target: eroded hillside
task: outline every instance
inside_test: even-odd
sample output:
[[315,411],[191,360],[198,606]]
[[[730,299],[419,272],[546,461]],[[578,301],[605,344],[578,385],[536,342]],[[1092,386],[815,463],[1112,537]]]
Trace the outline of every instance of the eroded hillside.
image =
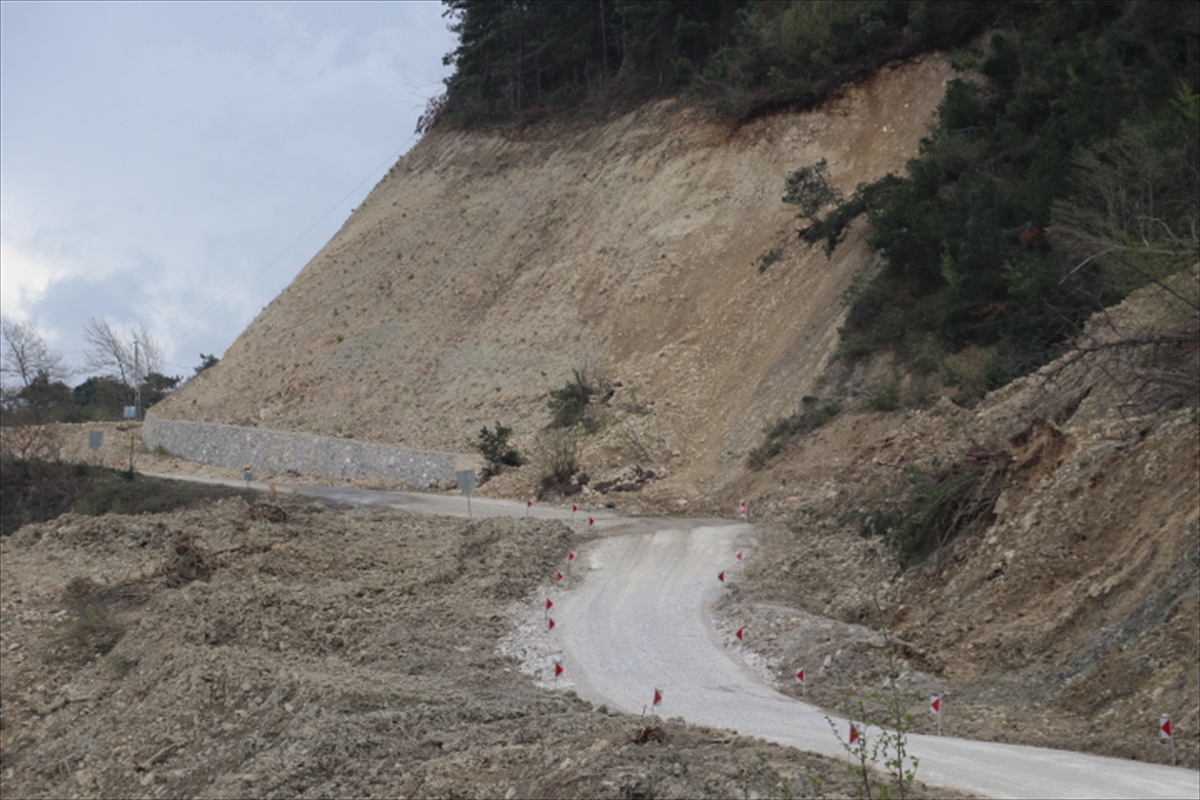
[[[632,446],[605,450],[609,463],[584,465],[595,471],[636,460],[666,471],[675,496],[697,499],[736,473],[766,422],[791,412],[819,375],[836,343],[841,294],[870,257],[857,229],[829,259],[819,246],[797,242],[795,210],[779,201],[787,172],[827,158],[831,178],[842,191],[902,167],[929,128],[951,72],[943,58],[931,57],[883,71],[815,112],[772,116],[737,127],[669,101],[597,126],[563,130],[534,126],[517,135],[435,130],[394,167],[337,235],[243,333],[221,361],[155,410],[165,416],[297,430],[462,452],[481,426],[501,422],[515,428],[518,445],[533,449],[533,436],[548,423],[547,392],[563,385],[581,367],[593,368],[616,385],[608,440]],[[778,247],[781,258],[760,274],[759,259]]]

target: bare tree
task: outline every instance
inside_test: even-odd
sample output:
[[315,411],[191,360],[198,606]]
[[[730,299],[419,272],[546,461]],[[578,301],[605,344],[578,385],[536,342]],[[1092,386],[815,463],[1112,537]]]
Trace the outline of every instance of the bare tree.
[[1101,292],[1125,294],[1145,286],[1119,306],[1103,310],[1079,331],[1074,352],[1054,371],[1076,370],[1076,364],[1098,369],[1124,396],[1120,410],[1141,413],[1195,405],[1200,397],[1200,247],[1200,138],[1193,133],[1200,118],[1200,98],[1182,88],[1176,103],[1182,128],[1150,125],[1124,127],[1119,134],[1084,151],[1075,162],[1078,187],[1072,202],[1054,204],[1054,224],[1047,231],[1050,241],[1074,262],[1061,281],[1097,307],[1104,307]]
[[72,372],[65,364],[60,354],[50,349],[45,341],[37,331],[36,323],[31,320],[19,322],[5,318],[0,324],[0,333],[3,339],[3,347],[0,353],[0,375],[19,383],[21,388],[28,388],[43,373],[49,381],[66,381]]
[[92,318],[85,324],[83,332],[85,340],[91,345],[86,362],[88,369],[111,374],[127,386],[136,387],[150,372],[161,372],[164,366],[164,359],[161,347],[150,336],[144,324],[127,338],[118,333],[107,320]]

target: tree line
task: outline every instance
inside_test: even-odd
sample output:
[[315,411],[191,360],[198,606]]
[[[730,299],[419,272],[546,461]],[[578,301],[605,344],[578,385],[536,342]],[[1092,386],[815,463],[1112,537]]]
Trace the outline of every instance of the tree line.
[[786,104],[812,104],[841,82],[877,69],[882,63],[930,49],[953,46],[980,32],[995,16],[994,3],[965,0],[791,0],[578,0],[444,0],[451,30],[459,36],[459,44],[443,61],[455,70],[447,82],[447,94],[435,101],[420,125],[425,129],[439,120],[457,125],[522,118],[527,120],[590,103],[635,102],[666,93],[692,90],[716,99],[726,111],[745,116]]
[[[73,386],[67,382],[77,373],[67,365],[61,354],[50,348],[32,320],[3,319],[0,325],[0,419],[5,427],[63,422],[82,422],[123,419],[126,407],[148,408],[166,397],[182,380],[182,376],[169,376],[164,373],[165,361],[161,348],[144,327],[124,335],[106,320],[93,318],[84,325],[84,338],[89,344],[84,369],[94,375]],[[195,369],[196,374],[218,362],[215,356],[201,354],[201,365]]]

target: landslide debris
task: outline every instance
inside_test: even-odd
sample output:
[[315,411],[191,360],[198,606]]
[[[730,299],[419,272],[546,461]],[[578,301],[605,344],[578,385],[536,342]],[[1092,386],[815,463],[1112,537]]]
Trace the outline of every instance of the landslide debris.
[[[572,542],[567,525],[530,519],[462,520],[338,508],[305,500],[288,505],[287,520],[265,520],[239,499],[170,514],[89,518],[70,514],[0,540],[0,772],[6,797],[119,797],[724,797],[781,792],[786,784],[799,795],[853,793],[852,777],[843,764],[720,731],[688,727],[676,720],[640,719],[593,707],[545,679],[536,684],[496,648],[510,626],[510,607],[546,582]],[[79,631],[86,617],[89,632],[106,631],[103,643]]]

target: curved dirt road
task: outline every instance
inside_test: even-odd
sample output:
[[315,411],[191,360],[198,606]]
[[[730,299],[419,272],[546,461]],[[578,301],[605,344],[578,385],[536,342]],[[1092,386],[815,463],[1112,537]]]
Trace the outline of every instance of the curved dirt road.
[[[640,713],[651,700],[656,687],[663,689],[664,701],[657,713],[666,717],[679,716],[692,723],[723,728],[828,755],[845,756],[822,711],[776,692],[762,677],[726,649],[713,624],[710,609],[722,591],[716,573],[730,567],[735,550],[751,530],[745,524],[682,528],[665,519],[657,532],[617,536],[592,542],[582,556],[589,571],[581,586],[564,595],[560,604],[561,642],[580,696],[631,713]],[[938,737],[910,735],[909,750],[920,759],[917,777],[925,782],[996,797],[1133,798],[1200,796],[1200,774],[1188,770],[1056,750]],[[848,723],[837,719],[840,733],[845,736]]]
[[[559,598],[559,643],[570,666],[573,688],[585,699],[636,715],[649,705],[656,687],[664,690],[664,703],[656,710],[663,717],[681,717],[690,723],[728,729],[836,758],[846,756],[822,711],[775,691],[769,681],[724,646],[710,611],[722,592],[716,574],[731,565],[735,551],[753,535],[747,524],[702,523],[662,518],[623,519],[609,512],[591,512],[599,528],[614,534],[591,542],[580,553],[587,571],[582,583]],[[1200,772],[1059,750],[912,734],[908,740],[910,752],[920,760],[917,776],[923,782],[999,798],[1200,798]],[[333,487],[280,485],[278,489],[355,504],[383,505],[408,512],[467,516],[466,502],[462,497]],[[476,498],[472,511],[477,516],[529,516],[570,520],[571,512],[548,506],[527,507],[517,502]],[[847,721],[837,719],[839,734],[846,735]],[[204,482],[244,485],[237,481],[199,479]]]

